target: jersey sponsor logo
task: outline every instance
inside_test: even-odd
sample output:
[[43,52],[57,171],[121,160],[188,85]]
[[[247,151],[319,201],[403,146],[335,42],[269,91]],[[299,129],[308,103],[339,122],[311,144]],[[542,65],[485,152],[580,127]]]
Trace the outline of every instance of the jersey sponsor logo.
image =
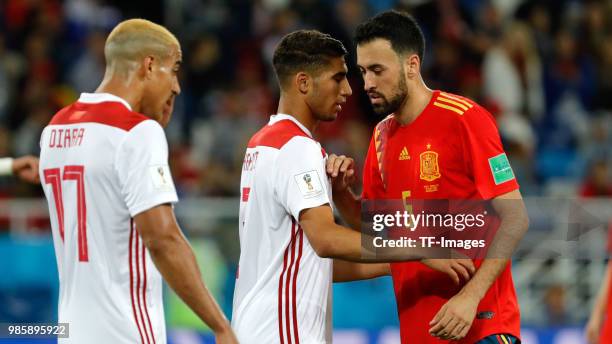
[[494,157],[489,158],[488,160],[491,172],[493,176],[496,185],[512,180],[515,178],[508,159],[505,153],[502,153]]
[[441,177],[438,161],[438,153],[434,151],[430,150],[431,146],[430,144],[427,144],[427,150],[420,154],[420,179],[430,182],[437,179]]
[[410,156],[406,147],[404,146],[399,156],[399,160],[402,161],[406,160],[410,160]]
[[317,171],[313,170],[308,172],[303,173],[293,176],[296,182],[303,197],[306,198],[314,197],[320,195],[323,190],[322,184]]
[[155,188],[159,190],[173,190],[173,185],[170,172],[168,165],[156,165],[154,166],[150,166],[150,175],[153,182]]

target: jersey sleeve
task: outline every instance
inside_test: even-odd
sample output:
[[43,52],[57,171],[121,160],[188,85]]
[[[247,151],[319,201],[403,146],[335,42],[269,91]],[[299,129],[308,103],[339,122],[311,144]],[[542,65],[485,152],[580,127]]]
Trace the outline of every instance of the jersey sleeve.
[[477,189],[483,199],[491,199],[519,188],[507,156],[503,148],[497,127],[493,116],[484,109],[476,105],[471,112],[464,113],[463,130],[463,136],[464,156],[466,163],[466,168],[470,170]]
[[161,126],[156,121],[148,120],[139,124],[130,130],[120,147],[116,157],[115,166],[121,185],[122,195],[132,217],[142,212],[161,204],[170,203],[176,203],[178,199],[168,164],[168,147],[165,135]]
[[384,188],[377,157],[374,139],[374,135],[372,135],[364,164],[362,181],[363,185],[362,197],[364,200],[380,198],[383,196]]
[[303,137],[295,137],[281,148],[275,165],[277,166],[274,182],[274,192],[278,201],[286,210],[290,214],[297,220],[299,220],[299,215],[302,210],[316,207],[327,204],[331,204],[328,194],[328,185],[326,181],[325,161],[322,152],[321,147],[316,142],[309,138]]

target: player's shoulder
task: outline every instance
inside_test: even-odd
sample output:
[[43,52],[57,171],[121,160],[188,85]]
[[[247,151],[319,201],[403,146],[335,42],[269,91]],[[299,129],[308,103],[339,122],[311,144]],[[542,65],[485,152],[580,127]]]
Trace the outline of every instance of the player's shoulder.
[[126,106],[118,102],[84,103],[78,101],[59,110],[52,118],[48,125],[66,125],[84,123],[96,123],[120,129],[128,132],[137,126],[147,122],[151,122],[158,123],[144,115],[126,108]]
[[304,146],[317,145],[319,144],[298,126],[294,121],[288,120],[281,120],[271,124],[267,124],[251,137],[248,144],[248,148],[254,148],[260,146],[270,147],[279,150],[284,150],[294,148],[297,146]]
[[434,99],[432,100],[431,105],[439,114],[443,114],[448,115],[440,118],[447,118],[451,120],[456,120],[462,122],[470,122],[474,120],[489,119],[491,116],[489,112],[475,101],[469,98],[448,92],[441,91],[433,95]]
[[380,130],[384,128],[388,127],[393,124],[393,114],[390,114],[376,124],[375,129],[376,130]]
[[398,124],[394,119],[394,118],[393,114],[390,114],[380,121],[374,126],[373,135],[373,140],[378,141],[382,134],[386,132],[393,126],[397,126]]

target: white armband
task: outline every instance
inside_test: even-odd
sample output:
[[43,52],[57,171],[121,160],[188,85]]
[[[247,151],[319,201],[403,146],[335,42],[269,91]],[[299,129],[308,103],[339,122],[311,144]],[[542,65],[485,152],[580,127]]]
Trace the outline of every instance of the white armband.
[[13,174],[13,167],[12,169],[13,163],[13,159],[11,158],[0,158],[0,176],[11,175]]

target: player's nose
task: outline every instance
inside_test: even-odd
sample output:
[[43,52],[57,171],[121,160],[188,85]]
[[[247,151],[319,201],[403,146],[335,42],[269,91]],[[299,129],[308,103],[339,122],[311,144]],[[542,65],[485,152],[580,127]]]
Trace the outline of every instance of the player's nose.
[[347,97],[351,95],[352,95],[352,89],[348,81],[348,80],[345,79],[343,83],[343,86],[341,90],[341,94],[343,97]]
[[175,77],[173,84],[172,91],[175,95],[179,95],[181,93],[181,89],[179,81]]
[[376,88],[376,86],[372,76],[371,77],[371,73],[366,72],[363,78],[364,80],[364,90],[367,91]]

